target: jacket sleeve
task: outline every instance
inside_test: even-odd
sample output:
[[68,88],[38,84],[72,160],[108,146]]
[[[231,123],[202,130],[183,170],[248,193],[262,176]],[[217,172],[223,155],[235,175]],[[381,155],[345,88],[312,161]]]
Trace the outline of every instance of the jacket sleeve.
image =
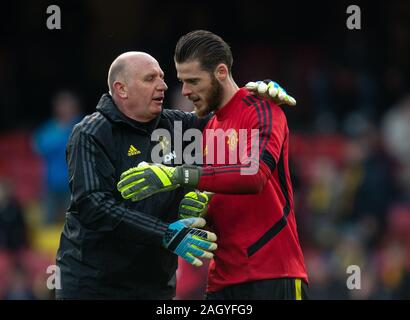
[[194,112],[185,112],[178,110],[172,110],[166,109],[167,114],[172,121],[182,121],[183,129],[185,131],[189,129],[197,129],[201,131],[203,131],[206,125],[212,116],[212,113],[207,116],[199,118]]
[[198,186],[198,189],[217,193],[228,194],[252,194],[261,192],[276,166],[279,159],[284,141],[288,133],[286,118],[282,110],[277,106],[265,100],[259,100],[253,112],[249,116],[246,139],[246,146],[239,156],[238,164],[221,166],[206,166],[202,168],[202,172]]
[[67,159],[69,170],[69,182],[72,195],[72,202],[74,202],[78,215],[78,219],[82,224],[85,227],[98,232],[110,232],[121,226],[145,241],[160,244],[167,229],[168,224],[151,215],[127,208],[124,200],[116,198],[116,189],[115,170],[113,164],[101,145],[96,141],[95,137],[86,132],[81,127],[75,127],[71,136],[67,149]]

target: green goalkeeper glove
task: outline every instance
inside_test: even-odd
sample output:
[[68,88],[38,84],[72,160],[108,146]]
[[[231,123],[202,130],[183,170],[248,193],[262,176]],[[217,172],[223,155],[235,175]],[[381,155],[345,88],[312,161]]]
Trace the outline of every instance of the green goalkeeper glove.
[[292,96],[288,95],[286,91],[277,83],[268,79],[263,81],[251,82],[247,83],[245,86],[248,90],[262,97],[267,98],[277,104],[277,105],[286,104],[290,106],[296,106],[296,100]]
[[206,222],[203,218],[190,218],[186,219],[182,219],[170,224],[163,239],[164,247],[176,254],[180,256],[191,264],[198,267],[203,264],[199,258],[213,259],[213,254],[209,251],[213,251],[217,249],[217,244],[214,242],[218,239],[215,234],[211,232],[199,229],[198,228],[204,227]]
[[207,194],[197,190],[187,193],[181,201],[179,208],[179,217],[184,219],[187,218],[198,217],[202,217],[206,214],[208,202],[209,202],[209,198]]
[[137,167],[129,169],[122,174],[116,187],[124,199],[132,199],[132,201],[139,201],[159,192],[174,190],[180,186],[185,186],[196,187],[199,182],[201,171],[200,167],[185,165],[174,167],[170,167],[160,164],[150,164],[142,161]]

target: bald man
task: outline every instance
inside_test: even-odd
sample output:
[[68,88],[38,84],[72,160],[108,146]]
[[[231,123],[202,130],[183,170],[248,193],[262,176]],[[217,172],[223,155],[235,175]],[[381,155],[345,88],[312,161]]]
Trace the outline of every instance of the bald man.
[[[108,75],[108,85],[110,94],[103,94],[96,108],[96,112],[86,117],[74,128],[67,146],[67,156],[71,202],[66,215],[66,219],[57,254],[57,263],[61,273],[61,288],[56,290],[56,298],[62,299],[172,299],[175,294],[175,274],[177,266],[177,255],[164,247],[164,239],[171,222],[178,220],[178,206],[184,194],[184,190],[173,191],[139,202],[124,201],[116,189],[121,173],[143,161],[152,162],[151,152],[155,145],[151,140],[151,134],[156,129],[164,129],[172,133],[174,129],[174,121],[180,121],[184,131],[190,128],[202,129],[207,121],[199,119],[193,114],[175,110],[167,110],[162,108],[164,93],[167,89],[164,79],[164,74],[156,60],[150,55],[140,52],[129,52],[119,56],[111,65]],[[174,141],[167,142],[172,146]]]
[[153,57],[146,53],[140,52],[128,52],[119,56],[112,64],[109,70],[108,77],[108,86],[113,99],[118,108],[123,114],[132,119],[145,123],[150,121],[157,117],[162,111],[162,105],[164,97],[164,93],[168,88],[164,81],[164,74],[158,63]]

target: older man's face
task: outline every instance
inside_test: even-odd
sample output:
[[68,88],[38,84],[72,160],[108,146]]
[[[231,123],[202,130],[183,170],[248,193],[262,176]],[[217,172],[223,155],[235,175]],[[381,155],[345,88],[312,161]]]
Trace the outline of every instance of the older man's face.
[[130,70],[127,70],[127,89],[128,103],[135,111],[138,117],[147,121],[151,120],[158,116],[162,110],[162,106],[164,99],[164,93],[168,88],[164,80],[164,74],[157,61],[150,57],[142,57],[131,64]]

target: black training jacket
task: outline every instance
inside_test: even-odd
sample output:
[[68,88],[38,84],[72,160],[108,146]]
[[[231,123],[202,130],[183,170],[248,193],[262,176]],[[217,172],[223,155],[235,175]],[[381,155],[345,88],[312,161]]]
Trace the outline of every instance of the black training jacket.
[[151,162],[151,151],[159,142],[150,140],[154,129],[164,129],[171,132],[171,141],[161,139],[161,145],[168,154],[167,164],[173,164],[176,157],[182,156],[174,152],[174,140],[173,129],[177,120],[182,131],[192,128],[203,129],[207,119],[199,120],[194,114],[173,110],[163,110],[160,116],[148,124],[138,122],[128,118],[119,111],[109,94],[104,94],[97,105],[96,112],[87,116],[74,127],[67,146],[67,160],[69,171],[69,184],[71,192],[71,201],[68,209],[57,255],[57,263],[61,272],[61,289],[56,289],[56,297],[60,299],[169,299],[175,295],[175,273],[177,266],[177,256],[162,247],[162,238],[169,223],[177,219],[178,205],[185,191],[180,188],[175,191],[160,193],[138,202],[123,199],[116,188],[121,173],[143,161]]

